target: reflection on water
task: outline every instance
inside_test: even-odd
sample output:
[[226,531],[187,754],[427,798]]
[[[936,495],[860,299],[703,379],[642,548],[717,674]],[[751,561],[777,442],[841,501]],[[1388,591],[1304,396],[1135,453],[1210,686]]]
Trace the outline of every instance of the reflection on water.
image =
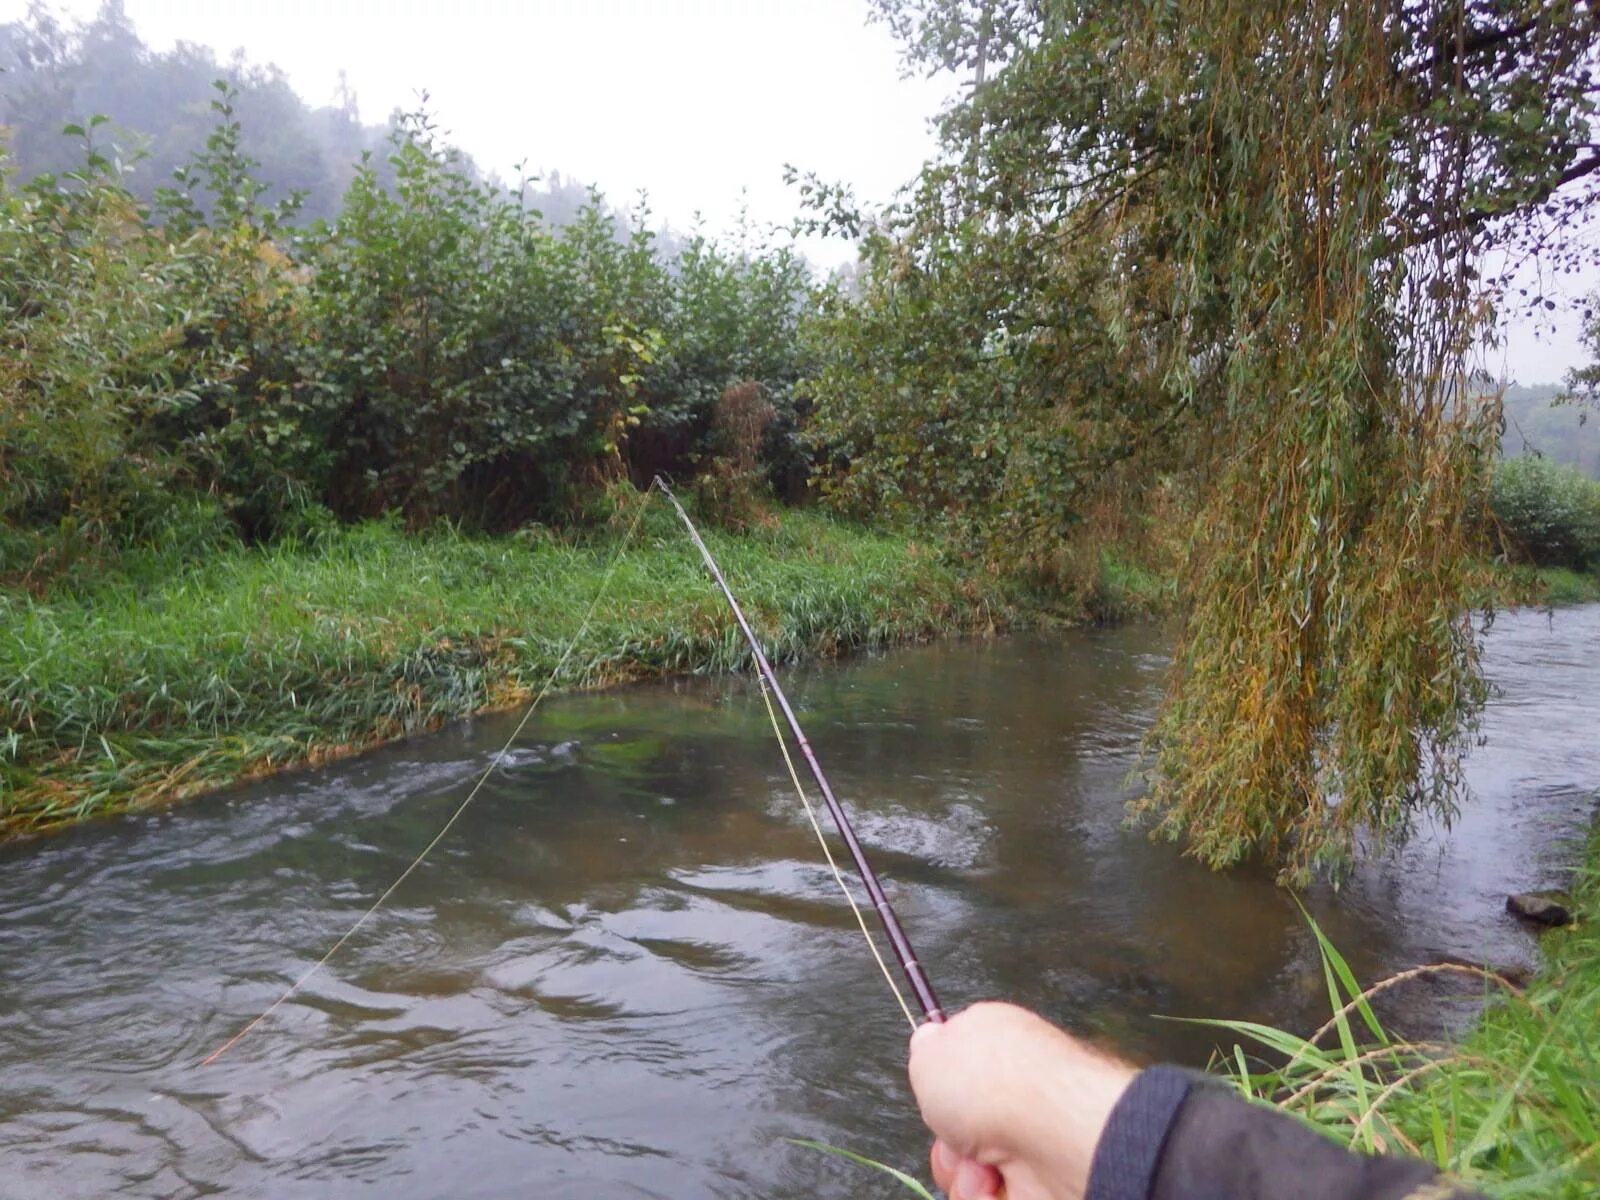
[[[783,1138],[814,1137],[915,1166],[924,1148],[902,1080],[904,1026],[817,851],[748,679],[687,681],[551,703],[454,833],[323,975],[214,1066],[195,1063],[305,970],[426,843],[508,731],[512,717],[487,719],[329,769],[274,780],[167,813],[112,822],[0,853],[0,1137],[8,1197],[232,1195],[273,1197],[858,1196],[881,1185]],[[1204,1062],[1212,1035],[1154,1014],[1247,1016],[1307,1027],[1326,1005],[1314,947],[1292,899],[1257,871],[1214,876],[1122,827],[1123,786],[1166,668],[1156,632],[1143,628],[943,645],[788,674],[787,686],[947,1006],[1007,995],[1142,1056]],[[1558,614],[1503,616],[1490,637],[1488,668],[1501,688],[1470,774],[1477,794],[1452,833],[1429,829],[1402,852],[1363,868],[1342,893],[1314,891],[1309,907],[1366,976],[1445,954],[1513,966],[1531,961],[1532,941],[1501,911],[1505,892],[1560,881],[1600,788],[1600,606]],[[1462,1021],[1471,1005],[1425,988],[1399,1001],[1396,1019],[1423,1028]]]

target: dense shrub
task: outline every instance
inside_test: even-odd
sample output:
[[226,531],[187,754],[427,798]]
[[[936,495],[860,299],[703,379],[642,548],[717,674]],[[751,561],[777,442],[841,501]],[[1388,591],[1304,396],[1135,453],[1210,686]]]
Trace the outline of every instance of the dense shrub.
[[437,145],[424,118],[413,118],[398,132],[392,157],[398,183],[386,190],[370,161],[359,170],[338,221],[307,238],[306,259],[315,268],[311,298],[319,319],[319,373],[343,403],[333,446],[338,457],[333,499],[352,516],[399,508],[414,517],[478,514],[498,485],[525,495],[550,491],[554,477],[594,457],[604,390],[620,387],[631,361],[612,341],[610,316],[588,307],[599,299],[583,277],[582,234],[564,239],[541,225],[536,214],[506,201],[499,189],[475,183],[459,170],[450,151]]
[[793,390],[804,361],[797,330],[812,295],[807,267],[788,249],[729,248],[697,235],[668,255],[638,215],[630,229],[595,194],[573,221],[554,227],[525,202],[529,190],[482,183],[419,112],[397,119],[386,162],[362,161],[335,220],[294,227],[294,198],[269,206],[233,112],[234,92],[219,83],[216,126],[205,148],[145,207],[125,187],[117,166],[94,148],[95,124],[68,129],[85,143],[84,168],[64,177],[41,176],[18,188],[0,172],[0,545],[0,579],[48,577],[80,550],[121,546],[183,495],[213,496],[248,538],[276,537],[322,505],[348,520],[396,510],[414,524],[441,518],[485,526],[578,519],[608,481],[666,470],[686,480],[725,455],[716,407],[730,387],[751,387],[774,416],[756,473],[791,479],[800,458]]
[[637,483],[659,470],[677,474],[705,471],[708,460],[724,452],[716,426],[718,407],[729,385],[757,384],[760,401],[773,410],[764,432],[762,464],[783,492],[794,492],[809,472],[809,458],[798,440],[797,381],[810,370],[811,356],[801,345],[800,325],[809,303],[811,278],[805,263],[787,247],[753,251],[743,240],[731,253],[698,233],[689,239],[670,265],[674,277],[663,319],[662,351],[643,373],[641,398],[646,408],[628,443],[628,463]]
[[138,454],[143,423],[160,398],[163,369],[181,350],[170,305],[183,265],[178,252],[145,235],[130,199],[106,183],[107,162],[92,152],[84,171],[65,181],[0,194],[0,518],[11,524],[40,526],[65,522],[99,526],[112,524],[143,494],[162,485],[172,466],[165,454]]
[[1600,565],[1600,483],[1585,477],[1575,469],[1536,455],[1505,460],[1499,468],[1493,484],[1492,505],[1502,551],[1515,559],[1531,559],[1535,564],[1583,570]]

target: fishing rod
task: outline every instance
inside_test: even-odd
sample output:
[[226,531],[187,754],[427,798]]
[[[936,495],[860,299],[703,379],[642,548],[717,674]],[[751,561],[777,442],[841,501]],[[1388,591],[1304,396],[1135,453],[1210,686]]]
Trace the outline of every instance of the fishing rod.
[[[752,650],[759,669],[770,716],[774,694],[818,784],[831,817],[852,858],[901,968],[927,1021],[945,1021],[936,996],[857,839],[846,814],[840,806],[753,631],[700,534],[665,480],[657,475],[645,493],[577,629],[499,752],[493,756],[463,799],[421,851],[319,959],[290,984],[270,1004],[200,1062],[200,1066],[210,1066],[275,1013],[323,969],[423,863],[467,811],[495,770],[500,767],[543,699],[551,692],[567,662],[582,640],[639,526],[652,489],[659,488],[672,504],[724,596]],[[916,1023],[867,931],[866,924],[837,867],[819,826],[811,815],[822,849],[860,923],[869,945],[909,1020]],[[773,726],[796,787],[810,815],[811,808],[790,762],[789,750],[774,715]]]
[[801,726],[749,622],[694,523],[662,476],[656,475],[653,482],[669,500],[699,552],[706,567],[724,597],[752,653],[763,682],[774,696],[817,784],[835,828],[847,848],[900,967],[926,1020],[937,1023],[946,1019],[936,995],[882,887],[859,842],[849,818],[838,801]]

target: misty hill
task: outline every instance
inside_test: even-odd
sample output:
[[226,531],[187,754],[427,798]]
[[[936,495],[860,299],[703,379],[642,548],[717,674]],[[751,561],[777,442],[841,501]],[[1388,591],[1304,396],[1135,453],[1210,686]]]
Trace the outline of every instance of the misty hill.
[[[80,139],[62,136],[62,128],[101,113],[111,121],[94,132],[97,148],[128,163],[127,186],[146,202],[203,146],[215,123],[213,82],[224,78],[238,91],[233,106],[246,153],[261,163],[257,176],[269,185],[264,198],[270,203],[299,190],[306,195],[299,219],[333,218],[362,154],[371,151],[381,178],[387,178],[388,139],[399,113],[379,125],[362,122],[356,97],[345,87],[332,104],[314,108],[298,96],[279,67],[250,64],[241,53],[221,63],[209,48],[181,42],[169,51],[154,51],[142,41],[119,0],[105,0],[94,20],[73,24],[36,3],[24,20],[0,24],[0,149],[22,181],[44,173],[60,174],[80,168],[85,154]],[[529,193],[530,202],[555,224],[568,223],[589,199],[589,189],[555,175]],[[469,160],[463,160],[468,175],[479,177]]]
[[1600,414],[1583,404],[1555,402],[1564,390],[1557,384],[1507,386],[1504,396],[1505,431],[1502,437],[1502,454],[1508,458],[1537,452],[1557,463],[1575,466],[1591,478],[1600,478]]

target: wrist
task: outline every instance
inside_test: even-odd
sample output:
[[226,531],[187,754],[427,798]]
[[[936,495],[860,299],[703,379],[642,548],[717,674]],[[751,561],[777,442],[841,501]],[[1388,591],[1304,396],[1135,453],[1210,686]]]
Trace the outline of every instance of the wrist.
[[1056,1062],[1037,1074],[1039,1092],[1029,1100],[1017,1147],[1017,1156],[1040,1166],[1048,1177],[1075,1183],[1068,1195],[1084,1195],[1098,1144],[1120,1099],[1132,1084],[1137,1073],[1132,1067],[1101,1055],[1065,1037]]

